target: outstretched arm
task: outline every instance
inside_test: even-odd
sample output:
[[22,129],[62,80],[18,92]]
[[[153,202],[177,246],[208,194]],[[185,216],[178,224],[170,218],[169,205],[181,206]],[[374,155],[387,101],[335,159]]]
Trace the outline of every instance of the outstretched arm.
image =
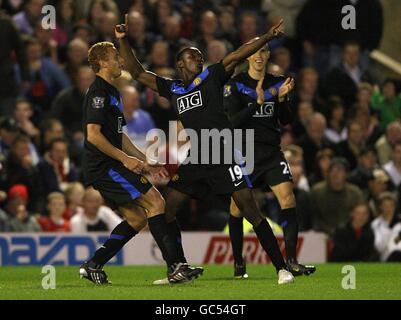
[[257,37],[244,44],[236,50],[225,57],[222,62],[223,62],[224,67],[227,72],[233,72],[236,65],[246,58],[250,56],[256,52],[261,48],[269,41],[275,38],[283,35],[281,28],[283,22],[282,18],[278,23],[271,28],[268,32],[260,37]]
[[115,32],[116,38],[119,39],[120,49],[120,53],[124,60],[125,67],[135,80],[157,92],[158,90],[156,80],[156,75],[149,71],[145,70],[141,63],[138,60],[130,46],[126,36],[128,29],[128,16],[126,13],[125,18],[125,24],[116,25]]

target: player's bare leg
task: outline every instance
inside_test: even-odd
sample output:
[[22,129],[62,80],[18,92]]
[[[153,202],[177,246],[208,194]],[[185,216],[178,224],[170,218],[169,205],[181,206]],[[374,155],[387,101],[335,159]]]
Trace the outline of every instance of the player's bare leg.
[[287,266],[282,256],[276,239],[271,228],[266,219],[263,218],[257,205],[253,193],[251,189],[246,188],[237,191],[233,193],[232,197],[238,208],[244,216],[253,226],[255,232],[262,246],[271,259],[274,266],[278,274],[278,283],[282,284],[295,281],[291,273],[287,271]]
[[298,263],[296,257],[296,252],[298,237],[298,225],[296,211],[296,201],[293,189],[293,183],[288,181],[279,184],[275,186],[270,186],[278,201],[281,209],[280,218],[279,222],[284,232],[285,245],[287,260],[287,264],[290,271],[296,276],[304,274],[305,275],[309,275],[315,272],[316,268],[313,266],[306,266]]

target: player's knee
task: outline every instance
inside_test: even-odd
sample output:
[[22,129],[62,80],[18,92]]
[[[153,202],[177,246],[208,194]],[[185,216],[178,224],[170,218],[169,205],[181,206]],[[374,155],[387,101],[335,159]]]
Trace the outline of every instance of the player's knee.
[[142,230],[146,225],[147,224],[147,220],[146,217],[137,215],[139,216],[131,217],[131,216],[126,218],[127,221],[131,227],[138,231]]
[[147,208],[148,216],[149,217],[157,215],[165,212],[165,201],[163,197],[159,194],[158,194],[151,198],[149,207]]
[[282,196],[279,202],[280,202],[281,209],[285,209],[292,208],[296,206],[296,201],[295,196],[293,192],[288,192]]

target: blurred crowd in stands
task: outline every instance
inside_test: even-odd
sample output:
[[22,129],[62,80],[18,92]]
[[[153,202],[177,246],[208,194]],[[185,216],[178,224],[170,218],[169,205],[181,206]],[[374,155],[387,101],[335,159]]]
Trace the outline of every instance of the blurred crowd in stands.
[[[85,92],[95,77],[87,62],[88,48],[97,41],[111,41],[118,47],[113,28],[128,13],[129,41],[138,58],[150,70],[167,77],[175,77],[174,60],[179,48],[190,45],[197,46],[204,53],[206,65],[218,62],[229,52],[267,30],[282,17],[285,22],[285,37],[270,42],[271,58],[268,72],[295,77],[297,86],[291,96],[291,108],[297,120],[282,130],[282,148],[293,172],[300,227],[302,231],[315,230],[325,232],[333,241],[331,259],[336,261],[359,260],[401,260],[401,214],[401,108],[400,81],[375,74],[369,53],[378,47],[382,38],[383,14],[379,0],[98,0],[0,0],[0,202],[0,231],[17,232],[54,231],[79,232],[112,230],[121,218],[105,205],[99,193],[83,187],[80,167],[83,144],[82,105]],[[126,71],[114,85],[121,91],[127,125],[125,130],[139,147],[147,148],[146,133],[153,128],[168,129],[168,122],[177,119],[167,100],[137,84]],[[209,204],[191,200],[177,217],[184,230],[224,230],[229,213],[219,211]],[[279,206],[271,193],[259,191],[257,197],[264,214],[278,222]],[[341,29],[341,7],[352,4],[356,9],[358,25],[354,31]],[[42,29],[42,7],[48,3],[56,7],[56,29]]]

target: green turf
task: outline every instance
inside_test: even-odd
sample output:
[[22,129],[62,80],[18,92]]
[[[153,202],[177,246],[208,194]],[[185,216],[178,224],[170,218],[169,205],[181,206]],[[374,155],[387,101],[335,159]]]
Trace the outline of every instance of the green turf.
[[152,281],[164,275],[164,267],[150,266],[112,266],[105,268],[114,285],[108,286],[96,286],[86,280],[79,279],[77,273],[77,267],[56,267],[56,290],[43,290],[42,285],[41,267],[0,267],[0,300],[5,299],[150,299],[154,300],[165,299],[281,299],[401,299],[401,264],[353,264],[356,269],[356,290],[344,290],[341,285],[343,275],[341,271],[344,264],[325,264],[317,266],[317,273],[308,277],[296,277],[296,283],[278,286],[276,276],[271,266],[252,265],[248,266],[249,279],[243,280],[235,280],[231,278],[232,266],[205,266],[205,272],[203,277],[190,284],[179,285],[157,286],[152,285]]

